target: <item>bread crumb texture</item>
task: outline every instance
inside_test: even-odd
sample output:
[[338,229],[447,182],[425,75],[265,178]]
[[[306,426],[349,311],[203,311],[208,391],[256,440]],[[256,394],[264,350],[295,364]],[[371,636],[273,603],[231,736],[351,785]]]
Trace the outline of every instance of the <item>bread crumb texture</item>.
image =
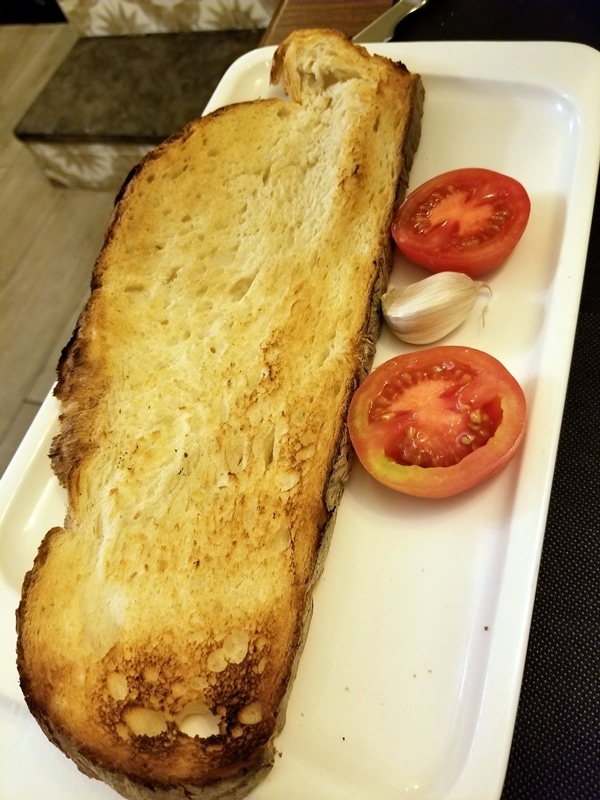
[[338,34],[323,31],[294,34],[276,54],[272,75],[283,80],[291,100],[266,100],[232,105],[195,122],[147,156],[121,193],[93,277],[91,297],[60,363],[57,393],[62,402],[61,432],[53,444],[53,467],[69,493],[66,526],[48,533],[26,582],[18,615],[20,676],[27,701],[48,735],[88,773],[104,779],[127,796],[177,797],[210,796],[210,787],[232,785],[240,797],[273,760],[272,739],[283,721],[284,702],[306,630],[312,585],[319,571],[325,540],[347,471],[346,410],[352,392],[370,365],[379,322],[374,310],[390,265],[389,229],[417,83],[404,68],[370,56]]

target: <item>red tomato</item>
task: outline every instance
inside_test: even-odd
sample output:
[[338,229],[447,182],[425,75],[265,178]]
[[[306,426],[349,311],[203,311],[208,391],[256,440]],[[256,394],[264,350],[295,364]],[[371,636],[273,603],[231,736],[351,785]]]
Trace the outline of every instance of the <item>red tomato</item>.
[[375,369],[356,391],[350,405],[348,419],[349,434],[358,458],[369,473],[384,485],[401,492],[421,497],[441,498],[457,494],[487,479],[507,464],[518,449],[524,434],[526,403],[522,388],[501,363],[488,354],[472,348],[456,346],[438,346],[394,357]]
[[397,211],[392,222],[391,232],[398,249],[411,261],[434,272],[445,271],[463,272],[472,277],[477,277],[501,264],[513,250],[525,230],[530,212],[530,200],[524,187],[512,178],[486,169],[466,168],[447,172],[428,181],[408,195]]

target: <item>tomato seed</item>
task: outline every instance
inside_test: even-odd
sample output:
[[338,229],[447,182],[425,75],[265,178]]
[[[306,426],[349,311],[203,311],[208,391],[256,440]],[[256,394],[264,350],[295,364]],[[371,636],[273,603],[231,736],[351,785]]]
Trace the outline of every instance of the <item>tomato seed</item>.
[[479,427],[482,422],[482,414],[481,409],[474,409],[469,414],[469,418],[471,423],[473,427]]

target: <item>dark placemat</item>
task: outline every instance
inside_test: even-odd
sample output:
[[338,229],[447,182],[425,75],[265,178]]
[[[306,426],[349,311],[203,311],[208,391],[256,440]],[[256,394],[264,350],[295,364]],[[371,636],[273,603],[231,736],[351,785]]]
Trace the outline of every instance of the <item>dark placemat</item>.
[[543,40],[579,42],[598,48],[600,40],[600,5],[597,0],[428,0],[428,6],[418,12],[408,15],[397,27],[395,41],[472,40]]
[[[600,193],[597,193],[564,415],[547,522],[520,701],[502,800],[600,800],[600,289]],[[427,8],[406,18],[396,29],[395,41],[476,40],[541,40],[578,42],[600,49],[600,3],[596,0],[431,0]]]
[[[568,391],[542,554],[541,565],[517,721],[502,800],[598,800],[600,796],[600,650],[599,643],[600,597],[600,411],[600,314],[581,312],[579,316]],[[600,262],[596,259],[596,276]]]

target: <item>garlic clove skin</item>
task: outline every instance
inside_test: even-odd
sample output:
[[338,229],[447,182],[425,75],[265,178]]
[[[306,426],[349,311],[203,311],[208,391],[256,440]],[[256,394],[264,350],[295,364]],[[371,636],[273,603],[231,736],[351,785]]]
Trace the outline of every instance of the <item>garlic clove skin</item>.
[[412,344],[429,344],[439,340],[457,328],[466,318],[473,307],[482,287],[491,292],[490,287],[482,281],[475,281],[465,274],[454,272],[439,272],[404,288],[392,287],[381,298],[382,311],[387,324],[395,335],[403,341]]

